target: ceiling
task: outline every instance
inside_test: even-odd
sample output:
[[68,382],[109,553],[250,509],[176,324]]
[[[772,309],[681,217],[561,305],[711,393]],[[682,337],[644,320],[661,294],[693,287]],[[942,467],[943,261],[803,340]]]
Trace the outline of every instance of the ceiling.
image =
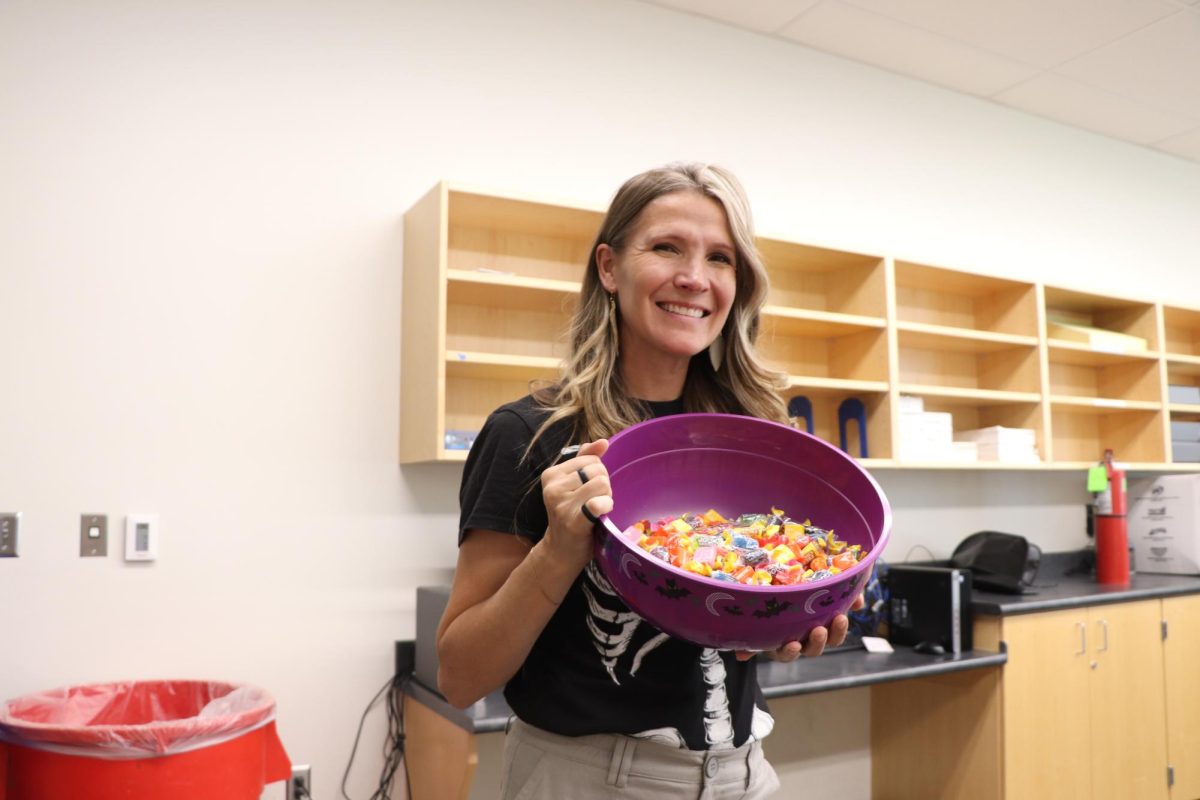
[[835,0],[645,0],[656,5],[684,11],[844,57],[1084,129],[1200,162],[1200,0]]

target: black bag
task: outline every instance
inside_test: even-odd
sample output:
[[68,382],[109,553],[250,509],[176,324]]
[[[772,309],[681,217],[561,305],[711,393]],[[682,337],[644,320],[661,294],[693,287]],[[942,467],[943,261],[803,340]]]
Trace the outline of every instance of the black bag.
[[990,531],[981,531],[970,535],[960,542],[951,556],[951,566],[971,570],[975,587],[997,592],[1019,594],[1032,585],[1039,569],[1041,552],[1039,548],[1019,535]]

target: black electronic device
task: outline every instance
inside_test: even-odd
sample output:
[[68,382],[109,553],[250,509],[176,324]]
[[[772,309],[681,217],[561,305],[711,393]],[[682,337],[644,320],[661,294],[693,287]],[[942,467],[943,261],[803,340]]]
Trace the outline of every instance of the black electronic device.
[[438,662],[436,645],[437,641],[437,630],[449,599],[450,586],[417,586],[416,602],[415,679],[427,688],[437,692],[438,686],[437,680]]
[[950,559],[950,566],[971,570],[974,585],[981,590],[1017,594],[1021,594],[1031,587],[1040,567],[1041,549],[1022,536],[994,531],[981,531],[969,535],[957,545]]
[[888,638],[893,644],[918,646],[918,652],[937,653],[939,648],[945,653],[957,655],[972,648],[972,628],[971,599],[972,577],[970,571],[958,568],[894,564],[889,566],[885,581],[888,592]]

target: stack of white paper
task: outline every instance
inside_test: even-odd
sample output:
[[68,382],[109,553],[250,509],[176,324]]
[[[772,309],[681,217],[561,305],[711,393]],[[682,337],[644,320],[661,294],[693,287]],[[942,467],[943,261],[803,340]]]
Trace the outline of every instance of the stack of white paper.
[[972,442],[976,444],[979,459],[1018,463],[1035,463],[1041,460],[1037,448],[1036,430],[1010,427],[992,426],[987,428],[958,431],[954,433],[954,440],[962,442]]
[[910,461],[975,461],[975,453],[968,448],[956,446],[954,441],[952,415],[947,412],[905,411],[902,404],[902,412],[899,416],[898,459]]

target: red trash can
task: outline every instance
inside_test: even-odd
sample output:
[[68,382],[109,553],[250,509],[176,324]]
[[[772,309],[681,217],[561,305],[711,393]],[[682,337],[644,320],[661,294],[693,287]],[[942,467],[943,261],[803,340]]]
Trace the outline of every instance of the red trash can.
[[196,681],[151,681],[87,685],[33,694],[0,705],[0,800],[259,800],[265,784],[289,778],[292,767],[275,730],[275,700],[262,689],[239,684]]

